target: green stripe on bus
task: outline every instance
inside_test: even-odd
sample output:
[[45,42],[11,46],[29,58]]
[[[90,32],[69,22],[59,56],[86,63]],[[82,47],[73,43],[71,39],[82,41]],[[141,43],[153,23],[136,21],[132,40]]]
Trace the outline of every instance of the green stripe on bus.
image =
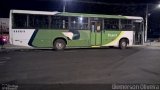
[[64,13],[60,13],[56,15],[65,16],[73,16],[78,17],[76,16],[81,17],[90,17],[103,18],[109,18],[122,19],[128,19],[126,17],[119,15],[111,15],[97,14],[92,14],[78,13],[70,13],[66,12]]

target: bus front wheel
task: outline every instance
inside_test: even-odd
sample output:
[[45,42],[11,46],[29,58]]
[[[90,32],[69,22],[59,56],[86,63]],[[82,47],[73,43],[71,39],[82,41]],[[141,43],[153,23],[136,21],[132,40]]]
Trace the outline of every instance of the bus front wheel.
[[64,40],[62,39],[57,39],[54,43],[54,49],[57,50],[63,50],[66,46],[66,44]]
[[127,40],[125,39],[121,39],[119,43],[119,48],[122,49],[126,49],[127,45]]

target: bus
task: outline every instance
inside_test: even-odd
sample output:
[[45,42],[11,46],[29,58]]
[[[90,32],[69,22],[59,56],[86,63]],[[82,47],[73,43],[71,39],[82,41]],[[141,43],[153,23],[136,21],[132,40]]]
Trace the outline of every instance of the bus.
[[[85,47],[89,48],[100,47],[106,47],[111,46],[118,47],[122,49],[124,49],[128,46],[129,46],[133,45],[136,39],[135,36],[135,32],[138,31],[143,31],[143,19],[142,17],[132,16],[112,15],[96,14],[74,13],[67,12],[49,11],[44,11],[22,10],[10,10],[9,27],[9,38],[10,44],[22,46],[32,47],[39,48],[53,48],[57,50],[62,50],[66,48],[72,48],[76,47],[81,48]],[[143,34],[141,34],[141,39],[143,38]],[[139,30],[134,30],[137,29]]]

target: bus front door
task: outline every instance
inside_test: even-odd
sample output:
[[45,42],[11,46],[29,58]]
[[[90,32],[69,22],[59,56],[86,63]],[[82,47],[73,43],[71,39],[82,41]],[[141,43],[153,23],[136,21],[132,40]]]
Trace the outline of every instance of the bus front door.
[[102,25],[100,24],[103,24],[99,21],[91,21],[91,46],[100,46],[101,44],[101,38],[102,32],[101,34],[102,29]]

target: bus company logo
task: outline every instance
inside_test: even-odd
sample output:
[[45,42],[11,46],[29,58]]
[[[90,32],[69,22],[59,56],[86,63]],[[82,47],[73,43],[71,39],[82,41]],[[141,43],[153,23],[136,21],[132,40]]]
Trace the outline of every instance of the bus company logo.
[[108,37],[117,37],[118,35],[114,33],[110,33],[106,35],[108,35]]

